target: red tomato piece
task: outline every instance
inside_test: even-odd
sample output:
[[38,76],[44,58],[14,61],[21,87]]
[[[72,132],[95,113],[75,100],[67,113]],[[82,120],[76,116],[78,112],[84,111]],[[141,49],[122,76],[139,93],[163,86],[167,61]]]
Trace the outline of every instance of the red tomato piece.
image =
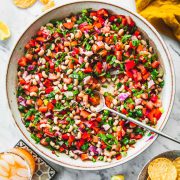
[[125,67],[126,71],[128,71],[134,68],[135,66],[136,65],[134,60],[127,60],[125,63]]

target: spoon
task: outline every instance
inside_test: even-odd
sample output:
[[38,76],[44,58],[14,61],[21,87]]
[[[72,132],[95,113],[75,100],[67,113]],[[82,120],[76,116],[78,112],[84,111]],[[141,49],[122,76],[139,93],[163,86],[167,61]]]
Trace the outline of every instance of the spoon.
[[135,124],[140,126],[151,131],[168,139],[180,144],[180,141],[179,141],[168,135],[162,132],[161,131],[154,128],[139,121],[133,118],[127,116],[110,108],[109,108],[106,106],[104,96],[97,91],[94,91],[95,93],[99,95],[100,99],[100,104],[96,106],[97,107],[91,106],[91,111],[98,112],[102,111],[103,110],[107,110],[113,113],[118,115],[122,118],[128,121],[135,123]]

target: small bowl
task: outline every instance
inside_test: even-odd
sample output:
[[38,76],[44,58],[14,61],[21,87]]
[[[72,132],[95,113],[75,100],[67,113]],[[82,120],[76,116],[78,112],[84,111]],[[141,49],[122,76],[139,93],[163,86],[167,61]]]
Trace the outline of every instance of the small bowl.
[[17,73],[18,59],[23,56],[24,50],[24,46],[37,31],[40,27],[48,22],[53,19],[62,19],[69,16],[72,12],[75,14],[79,12],[83,9],[92,8],[93,10],[97,10],[103,8],[108,9],[112,13],[118,14],[122,14],[127,16],[131,16],[136,23],[137,27],[142,31],[143,36],[149,39],[150,44],[158,55],[164,72],[164,76],[165,84],[161,96],[164,112],[158,122],[157,127],[158,129],[162,130],[166,123],[170,114],[172,107],[174,99],[175,89],[175,81],[174,70],[169,52],[165,44],[160,36],[153,26],[143,18],[139,15],[126,9],[119,6],[114,5],[110,3],[101,2],[95,1],[85,1],[75,2],[56,7],[54,9],[50,10],[39,17],[25,29],[24,33],[20,37],[16,44],[10,57],[9,64],[8,64],[6,80],[7,97],[8,101],[13,117],[15,125],[30,147],[36,151],[41,155],[52,162],[67,167],[75,169],[84,170],[97,170],[104,169],[116,166],[124,163],[134,158],[141,153],[151,145],[157,137],[157,135],[151,137],[147,135],[145,136],[135,144],[135,148],[131,148],[128,152],[128,155],[119,160],[113,159],[111,163],[99,161],[95,163],[90,161],[83,161],[79,159],[75,160],[69,157],[65,154],[61,154],[59,158],[56,155],[52,154],[50,150],[46,148],[39,144],[37,144],[31,139],[30,134],[27,130],[22,122],[20,114],[18,108],[16,95],[17,79]]
[[177,158],[178,157],[180,157],[180,150],[175,150],[171,151],[168,151],[160,154],[156,156],[152,159],[144,166],[142,170],[138,176],[137,180],[147,180],[148,176],[148,167],[151,162],[155,159],[158,158],[163,158],[161,157],[167,158],[171,160],[173,160]]

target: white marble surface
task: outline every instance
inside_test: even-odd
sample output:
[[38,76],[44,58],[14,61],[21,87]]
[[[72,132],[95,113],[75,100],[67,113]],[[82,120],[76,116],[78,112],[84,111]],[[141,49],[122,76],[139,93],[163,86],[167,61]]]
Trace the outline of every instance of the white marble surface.
[[[17,8],[13,5],[12,0],[0,0],[0,19],[7,23],[11,30],[12,35],[10,39],[6,41],[0,43],[0,115],[0,152],[8,149],[12,147],[22,136],[17,132],[16,128],[12,124],[12,118],[8,108],[6,97],[5,85],[5,81],[6,71],[9,56],[15,43],[20,35],[24,30],[26,25],[33,21],[33,19],[41,13],[41,6],[39,2],[38,2],[32,7],[26,10],[22,10]],[[110,179],[111,175],[122,173],[126,175],[126,180],[133,180],[137,179],[138,174],[146,162],[154,156],[162,152],[170,150],[180,149],[180,146],[163,138],[159,137],[149,148],[140,155],[126,164],[109,169],[105,170],[97,171],[81,171],[73,170],[52,164],[57,169],[59,173],[55,179],[68,180],[79,180],[83,179],[90,180],[106,180]],[[174,106],[168,122],[164,130],[164,132],[168,133],[172,136],[180,139],[180,84],[180,44],[176,41],[164,36],[162,36],[164,40],[167,44],[171,54],[174,63],[176,78],[176,93]],[[128,8],[135,11],[134,0],[111,0],[111,3],[118,4]],[[63,4],[71,0],[56,0],[56,4]]]

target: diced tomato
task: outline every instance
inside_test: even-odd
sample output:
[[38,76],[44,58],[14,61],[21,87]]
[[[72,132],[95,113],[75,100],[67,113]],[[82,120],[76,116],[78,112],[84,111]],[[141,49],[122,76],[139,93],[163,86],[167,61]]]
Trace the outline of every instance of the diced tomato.
[[158,68],[160,64],[160,62],[159,61],[155,61],[151,64],[152,68]]
[[50,132],[50,129],[48,128],[46,128],[43,130],[46,135],[50,137],[54,137],[54,135],[55,137],[54,132]]
[[68,29],[72,29],[74,25],[74,22],[66,22],[68,23],[63,23],[63,26]]
[[39,109],[40,112],[45,113],[46,113],[48,109],[47,106],[40,106]]
[[143,45],[139,44],[141,45],[138,45],[137,49],[136,50],[138,54],[140,52],[143,51]]
[[127,23],[127,18],[126,20],[125,16],[121,15],[118,16],[121,18],[121,23],[124,27]]
[[136,30],[134,33],[134,34],[137,38],[140,34],[140,31]]
[[133,74],[133,78],[135,82],[141,81],[142,79],[141,73],[139,72],[135,69],[133,69],[132,72]]
[[157,120],[155,116],[154,115],[155,113],[155,109],[152,110],[146,114],[146,115],[152,124],[156,124],[157,122]]
[[102,116],[103,115],[99,114],[96,119],[98,122],[101,122],[102,118]]
[[25,85],[26,83],[26,82],[23,78],[19,78],[19,82],[21,85]]
[[119,154],[117,156],[116,154],[116,159],[119,160],[123,157],[121,156],[123,155]]
[[84,69],[84,73],[89,73],[93,72],[93,70],[90,66]]
[[43,37],[36,37],[36,41],[43,42],[45,42],[45,38]]
[[162,113],[159,108],[156,108],[154,112],[154,117],[158,120],[159,120],[162,114]]
[[109,15],[107,10],[105,9],[101,9],[97,11],[97,15],[100,15],[108,17]]
[[142,134],[138,134],[137,136],[136,134],[134,138],[137,140],[142,138],[144,136]]
[[117,60],[122,60],[122,51],[115,51],[115,53]]
[[30,86],[29,91],[30,92],[38,92],[38,87],[36,86]]
[[49,79],[45,79],[44,84],[44,86],[48,88],[49,87],[52,85],[51,81]]
[[[119,124],[121,127],[124,127],[125,123],[125,121],[121,120],[120,119]],[[124,114],[124,113],[123,112],[123,114]]]
[[130,127],[133,128],[137,127],[137,125],[135,123],[131,122],[130,123]]
[[71,84],[72,80],[72,78],[63,78],[63,82],[66,84]]
[[147,71],[146,68],[141,64],[139,64],[137,68],[140,69],[140,70],[143,76],[144,75],[148,72]]
[[51,35],[55,38],[57,38],[61,35],[57,32],[55,32]]
[[97,28],[101,28],[102,26],[103,25],[99,22],[94,22],[94,24],[93,25]]
[[68,140],[69,138],[68,134],[62,134],[62,139],[64,140]]
[[133,73],[130,71],[126,71],[127,76],[131,78],[133,77]]
[[48,87],[47,89],[46,87],[45,93],[48,94],[53,91],[53,87]]
[[55,65],[54,66],[54,61],[53,63],[51,59],[49,62],[50,68],[50,69],[54,69]]
[[109,18],[109,21],[112,22],[117,18],[115,15],[111,15]]
[[135,49],[137,47],[133,45],[132,41],[130,41],[129,44],[130,48]]
[[90,13],[90,17],[96,16],[95,17],[97,16],[97,12],[95,11],[91,11]]
[[126,16],[127,24],[131,27],[132,27],[136,24],[135,23],[130,16]]
[[104,149],[108,146],[102,141],[101,142],[101,148]]
[[81,154],[80,156],[82,161],[89,159],[88,156],[88,154]]
[[143,74],[143,79],[146,80],[148,80],[146,79],[150,76],[150,72],[147,72],[144,76]]
[[59,149],[60,152],[64,152],[65,150],[65,148],[61,146]]
[[76,145],[78,149],[82,149],[80,148],[84,145],[85,141],[82,139],[80,139],[80,140],[76,142]]
[[91,135],[86,132],[85,131],[82,135],[82,139],[87,140],[89,140],[90,136]]
[[150,98],[153,103],[154,101],[154,103],[158,100],[158,96],[154,94],[152,94],[151,98]]
[[154,106],[152,102],[153,101],[149,101],[146,103],[146,107],[151,110],[152,108],[153,110],[153,106]]
[[47,106],[48,110],[53,110],[54,108],[54,106],[50,101]]
[[43,103],[44,102],[40,99],[39,98],[36,102],[38,106],[41,106]]
[[124,114],[128,114],[127,110],[124,108],[120,111]]
[[97,44],[93,44],[92,47],[92,51],[95,53],[100,49],[98,45]]
[[127,72],[128,71],[134,68],[135,66],[136,65],[134,60],[126,60],[125,64],[125,68]]
[[73,142],[75,139],[76,138],[72,135],[70,135],[68,141],[68,145],[71,146]]
[[97,62],[96,66],[95,67],[96,72],[99,74],[103,73],[102,72],[102,63],[101,62]]
[[42,134],[41,133],[37,133],[36,136],[41,139],[42,138]]
[[25,57],[22,57],[20,60],[19,58],[18,65],[24,67],[27,65],[27,59]]
[[88,99],[91,105],[92,104],[94,106],[96,106],[100,104],[100,100],[99,96],[93,95],[95,96],[89,96]]
[[98,143],[99,139],[98,136],[93,136],[93,141],[94,143]]
[[108,107],[110,107],[113,99],[111,96],[106,96],[105,98],[105,102]]
[[46,143],[46,139],[41,139],[40,141],[40,145],[41,144],[44,146],[48,146],[49,145],[47,141]]
[[87,119],[90,114],[90,113],[84,110],[81,110],[80,115],[81,116],[85,119]]

